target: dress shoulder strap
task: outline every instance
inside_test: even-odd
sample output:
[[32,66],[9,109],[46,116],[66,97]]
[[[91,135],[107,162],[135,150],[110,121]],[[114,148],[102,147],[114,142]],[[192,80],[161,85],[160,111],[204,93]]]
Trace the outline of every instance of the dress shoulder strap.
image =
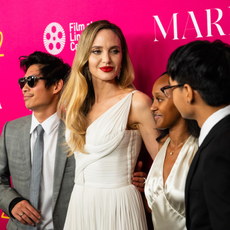
[[124,128],[128,127],[127,126],[128,119],[130,112],[132,101],[133,94],[136,92],[138,92],[138,90],[136,90],[132,91],[130,94],[126,95],[128,96],[126,101],[124,105],[123,106],[123,116],[122,123]]
[[134,90],[130,93],[135,94],[133,93],[138,92],[138,90]]

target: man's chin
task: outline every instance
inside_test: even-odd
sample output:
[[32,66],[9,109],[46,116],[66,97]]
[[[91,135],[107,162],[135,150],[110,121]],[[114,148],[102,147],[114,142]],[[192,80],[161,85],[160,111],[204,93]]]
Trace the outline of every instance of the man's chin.
[[26,108],[31,111],[33,110],[31,106],[27,105],[25,105]]

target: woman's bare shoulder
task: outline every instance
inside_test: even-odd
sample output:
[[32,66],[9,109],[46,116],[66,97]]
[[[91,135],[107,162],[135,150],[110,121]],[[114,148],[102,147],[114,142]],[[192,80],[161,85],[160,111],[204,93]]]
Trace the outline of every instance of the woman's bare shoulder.
[[151,113],[150,109],[151,105],[151,98],[142,92],[138,91],[135,92],[133,92],[132,102],[131,106],[130,115],[129,119],[130,123],[136,127],[137,124],[143,124],[146,122],[153,123],[153,118],[151,117]]
[[152,101],[150,97],[144,93],[140,91],[137,91],[133,93],[132,105],[132,109],[138,110],[138,111],[148,108],[146,109],[150,109],[151,103]]

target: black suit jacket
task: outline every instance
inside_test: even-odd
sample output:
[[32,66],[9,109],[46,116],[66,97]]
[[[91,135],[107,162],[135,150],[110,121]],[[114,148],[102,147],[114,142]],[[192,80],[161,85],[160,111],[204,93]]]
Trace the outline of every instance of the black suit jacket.
[[187,178],[185,192],[186,218],[186,225],[188,230],[225,230],[230,229],[230,114],[228,116],[219,121],[210,131],[199,148],[193,160]]

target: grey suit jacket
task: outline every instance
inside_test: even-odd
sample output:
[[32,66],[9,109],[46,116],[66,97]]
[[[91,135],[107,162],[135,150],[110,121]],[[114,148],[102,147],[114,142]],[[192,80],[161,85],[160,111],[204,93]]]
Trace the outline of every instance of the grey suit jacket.
[[[0,141],[0,207],[9,217],[9,206],[12,200],[19,196],[29,200],[31,168],[30,137],[31,115],[24,117],[6,123],[3,129]],[[75,162],[73,155],[67,158],[67,154],[64,134],[65,126],[62,120],[60,122],[58,132],[58,136],[55,161],[54,178],[53,190],[52,205],[54,229],[57,230],[62,230],[63,228],[70,197],[74,184]],[[11,217],[7,225],[7,229],[11,230],[15,229],[22,230],[26,229],[26,225],[24,225],[17,220]],[[13,188],[11,187],[10,178],[11,177]]]

